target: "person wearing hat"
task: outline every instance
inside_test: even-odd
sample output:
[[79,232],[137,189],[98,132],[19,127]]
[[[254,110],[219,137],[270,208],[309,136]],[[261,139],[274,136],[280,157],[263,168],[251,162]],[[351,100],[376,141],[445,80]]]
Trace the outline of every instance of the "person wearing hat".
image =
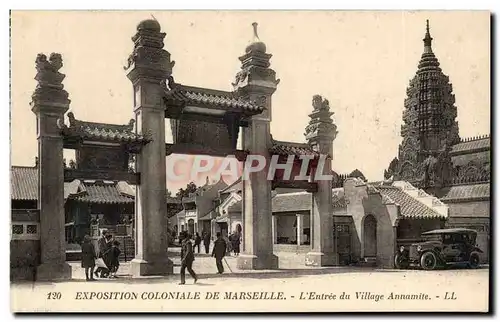
[[99,238],[97,243],[98,245],[98,257],[101,258],[102,258],[104,253],[107,251],[108,247],[108,241],[107,237],[108,235],[108,231],[103,229],[101,237]]
[[81,248],[82,259],[81,262],[82,268],[85,268],[86,281],[93,281],[95,280],[93,276],[94,270],[95,264],[96,266],[95,259],[97,258],[94,246],[91,241],[91,238],[87,235],[85,235]]
[[193,278],[195,284],[198,279],[196,274],[192,268],[192,265],[195,259],[193,249],[193,245],[187,232],[186,231],[183,235],[181,250],[181,271],[180,269],[181,280],[180,285],[185,285],[185,270],[187,269],[189,273]]

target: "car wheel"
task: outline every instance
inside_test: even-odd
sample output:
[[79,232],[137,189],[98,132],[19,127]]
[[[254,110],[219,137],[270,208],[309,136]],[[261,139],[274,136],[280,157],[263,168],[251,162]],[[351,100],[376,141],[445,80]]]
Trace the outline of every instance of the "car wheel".
[[398,269],[407,269],[409,266],[408,260],[401,254],[397,253],[395,257],[395,267]]
[[434,253],[433,253],[429,251],[429,252],[424,253],[421,257],[420,263],[422,268],[426,270],[432,270],[436,268],[437,264],[437,259]]
[[473,253],[472,255],[471,253],[469,260],[469,265],[468,263],[469,268],[473,268],[474,269],[478,267],[479,265],[479,258],[478,254]]

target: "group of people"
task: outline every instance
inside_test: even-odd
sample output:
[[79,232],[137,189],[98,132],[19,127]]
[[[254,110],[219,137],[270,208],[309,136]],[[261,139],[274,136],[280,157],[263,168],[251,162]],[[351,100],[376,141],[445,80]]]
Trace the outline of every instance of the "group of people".
[[[82,245],[82,267],[85,269],[86,281],[95,281],[94,275],[101,278],[115,278],[119,267],[120,243],[112,238],[114,237],[105,230],[97,242],[98,248],[97,252],[91,239],[87,234],[84,238]],[[199,254],[202,241],[205,247],[205,253],[209,254],[210,238],[210,234],[203,232],[201,237],[197,232],[193,238],[188,232],[184,231],[179,234],[179,238],[181,242],[181,271],[180,269],[181,280],[180,285],[185,284],[185,271],[187,270],[196,283],[198,277],[192,267],[195,257],[195,248]],[[211,255],[215,260],[218,274],[224,274],[224,269],[223,260],[227,253],[233,252],[237,256],[240,252],[240,236],[236,231],[228,237],[228,242],[218,231]]]
[[91,239],[88,235],[85,236],[82,244],[82,268],[85,268],[86,281],[95,281],[94,275],[101,278],[117,278],[117,273],[119,266],[119,256],[121,252],[119,248],[120,244],[118,241],[113,239],[113,236],[106,231],[103,231],[101,236],[98,240],[98,250],[97,253]]
[[[201,237],[198,232],[195,233],[194,240],[193,239],[194,244],[194,248],[197,249],[197,253],[201,253],[201,244],[203,243],[206,255],[207,254],[209,254],[209,250],[211,238],[210,234],[204,231],[203,231]],[[179,234],[179,242],[182,246],[183,239],[184,241],[185,236],[190,235],[187,231],[181,231]]]
[[[180,284],[183,285],[185,284],[185,273],[186,269],[194,280],[194,283],[196,283],[198,279],[197,275],[194,271],[192,267],[195,258],[194,254],[194,250],[196,243],[197,238],[195,236],[194,243],[192,242],[190,234],[186,232],[182,232],[180,238],[182,239],[181,246],[181,271],[180,269],[181,280]],[[221,232],[216,233],[217,239],[215,240],[212,255],[215,258],[218,274],[222,274],[224,271],[224,267],[222,261],[226,255],[227,247],[227,243],[222,237]],[[197,233],[198,240],[202,238]],[[198,245],[198,254],[199,252],[199,242]],[[208,247],[205,248],[208,250]]]
[[229,244],[231,247],[229,251],[232,251],[236,257],[237,256],[238,256],[240,252],[241,235],[237,232],[235,230],[229,237]]

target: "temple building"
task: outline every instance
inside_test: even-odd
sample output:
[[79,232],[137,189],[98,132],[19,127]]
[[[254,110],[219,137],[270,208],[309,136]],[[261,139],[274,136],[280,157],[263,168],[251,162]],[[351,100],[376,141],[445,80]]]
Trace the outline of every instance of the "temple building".
[[416,74],[411,80],[407,90],[407,97],[404,102],[403,123],[401,130],[403,140],[399,147],[398,157],[394,158],[385,172],[386,179],[407,181],[428,193],[436,196],[449,207],[449,218],[445,226],[470,228],[478,231],[478,246],[486,251],[484,260],[488,259],[490,228],[490,134],[469,138],[460,138],[455,99],[449,77],[444,74],[432,48],[432,39],[427,20],[427,29],[424,39],[424,50]]
[[[357,169],[348,175],[335,175],[332,188],[333,220],[330,228],[331,236],[336,242],[338,264],[367,263],[385,267],[392,267],[394,253],[399,246],[418,241],[422,232],[445,227],[464,227],[478,230],[478,246],[486,252],[481,257],[481,262],[487,262],[489,257],[490,163],[490,135],[461,139],[458,134],[457,111],[455,99],[449,79],[442,71],[432,48],[432,40],[428,23],[424,40],[424,49],[416,75],[410,82],[405,100],[401,133],[403,141],[399,148],[399,156],[393,160],[384,174],[386,180],[378,182],[367,182],[362,173]],[[306,253],[311,250],[310,242],[312,233],[310,216],[313,206],[312,194],[303,189],[283,193],[277,189],[273,191],[272,207],[274,251],[291,251],[299,253]],[[220,192],[222,202],[212,227],[224,233],[241,230],[242,222],[241,181],[237,182]],[[275,140],[274,152],[280,151]],[[310,124],[317,124],[313,116]],[[323,116],[321,121],[331,123]]]

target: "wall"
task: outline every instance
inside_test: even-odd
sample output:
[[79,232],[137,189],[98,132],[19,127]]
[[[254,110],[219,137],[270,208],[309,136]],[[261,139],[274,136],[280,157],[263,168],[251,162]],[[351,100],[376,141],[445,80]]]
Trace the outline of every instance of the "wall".
[[419,240],[422,238],[421,235],[424,232],[436,229],[444,228],[445,222],[441,219],[401,219],[398,226],[397,230],[398,248],[400,245],[400,241],[407,239],[408,240]]
[[446,227],[468,228],[476,230],[478,232],[477,241],[478,246],[484,253],[480,255],[482,263],[486,263],[489,261],[490,243],[490,215],[491,205],[490,200],[483,200],[479,201],[453,202],[446,203],[449,207],[449,217]]
[[454,218],[449,218],[446,224],[446,227],[451,228],[467,228],[476,230],[478,234],[477,233],[476,243],[483,252],[480,256],[481,263],[489,263],[490,241],[490,222],[489,218],[465,217],[456,217]]
[[361,260],[364,256],[364,247],[363,243],[364,227],[363,229],[364,220],[369,214],[374,216],[377,222],[376,234],[377,240],[377,266],[382,267],[393,267],[394,257],[396,250],[396,230],[395,226],[398,213],[396,205],[383,205],[381,195],[377,193],[369,193],[366,184],[362,183],[359,179],[349,178],[344,182],[344,190],[346,198],[349,202],[347,206],[347,212],[352,215],[355,230],[354,234],[352,249],[353,260]]
[[445,202],[449,207],[449,217],[477,217],[490,218],[490,203],[489,199],[484,201],[480,201],[458,202]]
[[[219,191],[227,187],[227,184],[222,180],[221,180],[215,184],[205,191],[202,191],[200,196],[196,196],[196,207],[198,219],[204,216],[213,210],[214,210],[214,201],[218,196]],[[198,230],[199,234],[203,230],[201,225],[197,225]],[[196,218],[195,222],[198,222]]]
[[10,281],[21,280],[35,280],[36,274],[36,268],[40,262],[40,243],[39,210],[18,210],[11,211],[11,220],[10,263]]

